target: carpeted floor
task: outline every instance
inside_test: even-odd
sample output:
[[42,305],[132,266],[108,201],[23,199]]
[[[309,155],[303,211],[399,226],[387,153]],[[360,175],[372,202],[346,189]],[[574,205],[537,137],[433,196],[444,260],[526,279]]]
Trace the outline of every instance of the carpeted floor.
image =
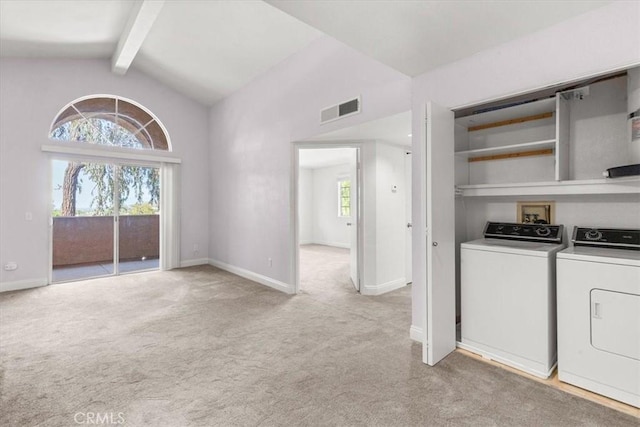
[[301,290],[307,293],[317,296],[324,296],[333,299],[357,293],[350,279],[350,249],[347,249],[314,244],[300,245],[300,280]]
[[301,295],[289,296],[209,266],[69,283],[0,295],[1,395],[0,426],[74,426],[110,414],[114,425],[140,426],[363,425],[409,425],[638,426],[638,420],[454,352],[434,368],[421,364],[421,347],[408,338],[410,296],[408,287],[380,297],[366,297],[350,292],[322,293],[309,286]]

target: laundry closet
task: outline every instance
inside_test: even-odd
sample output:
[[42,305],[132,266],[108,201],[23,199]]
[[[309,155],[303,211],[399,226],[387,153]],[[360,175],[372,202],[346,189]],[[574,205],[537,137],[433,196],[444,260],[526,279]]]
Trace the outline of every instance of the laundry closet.
[[[595,76],[504,99],[455,110],[455,249],[457,345],[462,348],[543,378],[551,375],[560,359],[559,371],[561,380],[635,406],[640,406],[640,250],[640,175],[632,170],[630,176],[607,178],[602,174],[612,168],[640,163],[640,67]],[[574,248],[604,252],[596,262],[616,258],[614,264],[627,266],[624,275],[615,274],[621,267],[611,267],[580,295],[571,293],[577,275],[563,268],[562,282],[558,282],[557,256]],[[592,346],[591,330],[600,330],[600,336],[614,336],[593,355],[593,366],[580,368],[586,372],[612,370],[612,366],[624,364],[624,371],[584,379],[574,371],[567,357],[564,367],[562,353],[578,352],[578,345]],[[581,300],[579,308],[572,307],[570,318],[578,318],[579,327],[564,320],[569,305],[557,304],[557,287],[563,288],[563,297],[569,301]],[[592,289],[608,287],[610,292],[595,303]],[[492,254],[480,256],[476,249]],[[538,294],[528,291],[540,287]]]

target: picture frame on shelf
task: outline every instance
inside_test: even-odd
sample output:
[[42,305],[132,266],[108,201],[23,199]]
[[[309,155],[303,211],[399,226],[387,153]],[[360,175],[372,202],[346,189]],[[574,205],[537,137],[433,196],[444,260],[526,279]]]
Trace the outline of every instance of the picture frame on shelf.
[[551,201],[519,201],[517,204],[517,222],[521,223],[540,224],[554,224],[555,218],[555,202]]

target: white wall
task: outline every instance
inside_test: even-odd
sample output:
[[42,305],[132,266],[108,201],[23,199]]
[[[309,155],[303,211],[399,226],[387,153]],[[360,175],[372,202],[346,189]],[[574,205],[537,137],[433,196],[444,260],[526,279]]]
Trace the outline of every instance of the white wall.
[[[640,2],[615,2],[611,4],[571,19],[549,28],[480,53],[417,77],[413,80],[412,97],[413,123],[413,220],[424,215],[418,202],[426,197],[420,178],[424,168],[418,163],[425,144],[418,139],[425,119],[420,114],[426,101],[433,101],[450,108],[478,103],[488,100],[528,91],[568,80],[573,80],[592,74],[623,67],[640,62],[640,31],[637,23],[640,16]],[[414,327],[422,328],[425,305],[425,279],[414,269],[412,305],[412,322]],[[604,208],[599,215],[608,217],[597,220],[611,222],[626,202],[620,202],[619,208],[610,209],[594,204],[593,209]],[[417,238],[424,238],[423,230],[414,229],[414,244],[413,263],[424,262],[425,255],[416,250]],[[557,216],[561,220],[583,211],[579,204],[572,208],[568,203],[562,210],[567,213]],[[505,212],[510,212],[510,206],[505,206]],[[639,207],[634,203],[635,213]]]
[[350,218],[338,217],[338,189],[337,185],[338,179],[344,177],[353,180],[350,174],[350,164],[341,165],[313,168],[301,168],[299,176],[299,236],[300,244],[318,244],[346,248],[350,248],[350,240],[349,231],[346,223],[350,222]]
[[[348,226],[346,224],[351,221],[351,217],[338,217],[338,178],[347,178],[354,182],[350,174],[350,164],[340,165],[322,168],[313,169],[313,243],[331,246],[346,248],[350,248],[350,235]],[[355,162],[355,152],[354,154],[354,164]]]
[[[386,290],[406,285],[405,270],[406,206],[407,189],[405,185],[405,148],[383,143],[377,143],[376,148],[376,243],[376,287]],[[395,191],[391,188],[395,186]]]
[[569,243],[574,226],[586,227],[590,226],[599,227],[627,228],[640,229],[640,195],[575,195],[573,196],[538,196],[491,198],[466,198],[464,208],[466,214],[467,240],[474,240],[482,237],[482,231],[487,220],[510,222],[516,222],[517,212],[517,201],[524,199],[528,201],[555,201],[555,223],[564,225],[565,229],[564,241]]
[[299,229],[299,238],[300,244],[307,244],[314,243],[313,228],[314,220],[313,197],[313,169],[309,168],[300,168],[299,173],[298,201],[299,205],[298,207]]
[[[210,255],[213,263],[233,267],[238,271],[250,272],[262,282],[292,292],[294,280],[292,264],[293,242],[291,216],[292,143],[326,132],[398,113],[408,109],[410,101],[410,78],[355,51],[328,37],[324,37],[311,43],[309,47],[287,59],[234,94],[214,106],[210,115],[210,158],[211,178]],[[323,125],[319,124],[319,112],[323,108],[357,95],[362,97],[362,113]],[[273,260],[272,267],[268,262],[269,257]]]
[[[45,284],[48,274],[49,218],[51,201],[49,156],[40,151],[41,145],[47,143],[50,125],[61,108],[78,97],[93,94],[108,94],[119,95],[137,101],[152,111],[164,124],[170,135],[175,156],[182,158],[181,205],[181,257],[183,261],[208,257],[208,209],[209,177],[207,161],[208,117],[206,108],[135,70],[130,70],[125,77],[113,75],[108,60],[63,60],[1,59],[0,67],[0,264],[4,265],[7,261],[17,261],[19,269],[9,272],[0,269],[0,281],[5,289],[17,283],[27,286]],[[32,212],[32,221],[25,221],[25,212]],[[193,245],[199,245],[199,254],[193,254]]]

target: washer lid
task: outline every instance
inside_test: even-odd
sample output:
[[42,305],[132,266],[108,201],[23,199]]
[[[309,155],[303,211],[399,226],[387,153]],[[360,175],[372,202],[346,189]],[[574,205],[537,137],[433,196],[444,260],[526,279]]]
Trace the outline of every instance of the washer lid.
[[516,254],[530,256],[547,257],[565,248],[565,244],[542,243],[538,242],[521,241],[500,239],[484,238],[460,244],[462,248],[485,251],[494,252]]
[[613,264],[635,266],[640,267],[640,251],[592,247],[587,247],[576,246],[565,249],[557,254],[557,259],[566,259]]

